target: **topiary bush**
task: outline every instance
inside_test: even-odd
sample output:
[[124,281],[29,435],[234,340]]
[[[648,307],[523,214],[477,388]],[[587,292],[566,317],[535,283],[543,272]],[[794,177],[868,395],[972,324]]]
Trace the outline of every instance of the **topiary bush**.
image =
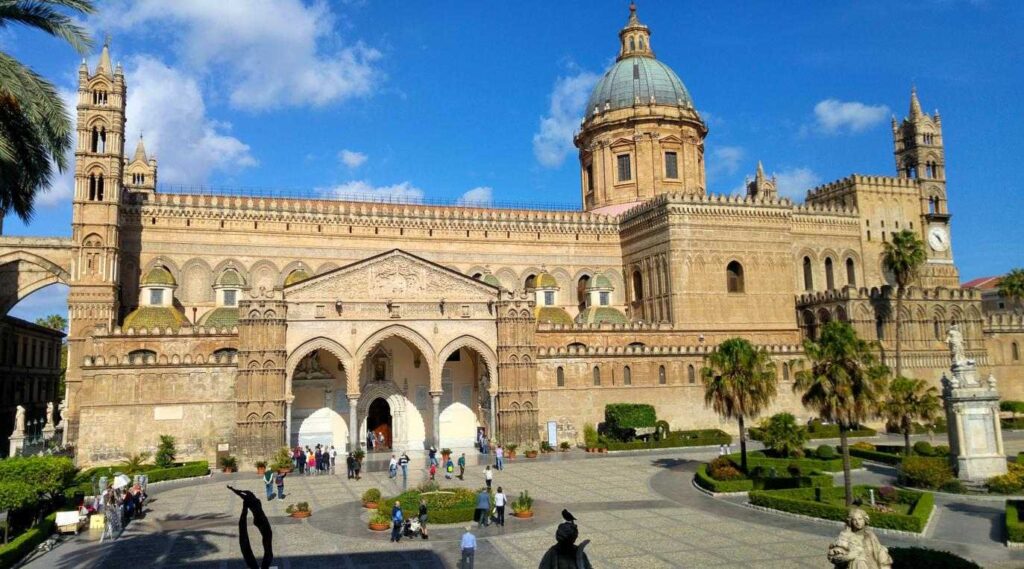
[[375,503],[380,502],[381,498],[381,491],[376,488],[369,488],[362,494],[361,498],[362,504]]
[[1016,494],[1021,492],[1024,487],[1024,481],[1020,476],[1013,472],[1008,473],[990,478],[986,484],[990,492],[1001,494]]
[[865,441],[859,441],[849,445],[849,448],[853,449],[857,449],[869,451],[875,451],[877,447],[873,444]]
[[914,453],[920,456],[930,457],[935,456],[935,451],[931,444],[927,441],[919,441],[914,444],[912,448]]
[[698,468],[694,479],[697,485],[712,492],[719,493],[747,492],[753,489],[754,485],[754,481],[749,479],[725,480],[717,480],[710,476],[708,472],[709,464],[701,464]]
[[733,464],[731,461],[724,457],[719,457],[709,463],[708,468],[708,473],[713,479],[721,481],[738,480],[746,477]]
[[816,458],[824,460],[830,460],[836,458],[837,454],[834,448],[830,445],[819,445],[816,449],[814,454]]
[[652,428],[656,426],[657,418],[653,405],[628,403],[617,403],[605,405],[605,428],[608,435],[619,441],[628,441],[635,437],[635,429]]
[[893,561],[892,569],[918,569],[922,568],[933,569],[982,569],[978,564],[948,552],[917,547],[889,547],[889,553]]
[[8,543],[0,546],[0,567],[5,568],[13,566],[35,549],[38,545],[48,538],[54,529],[56,513],[51,513],[43,519],[41,523],[29,529]]
[[159,441],[158,448],[154,458],[154,462],[157,467],[163,469],[170,468],[174,466],[176,454],[176,442],[175,437],[168,435],[159,435]]
[[932,489],[938,489],[954,478],[953,471],[947,460],[940,458],[910,456],[901,460],[898,476],[900,484],[917,488]]

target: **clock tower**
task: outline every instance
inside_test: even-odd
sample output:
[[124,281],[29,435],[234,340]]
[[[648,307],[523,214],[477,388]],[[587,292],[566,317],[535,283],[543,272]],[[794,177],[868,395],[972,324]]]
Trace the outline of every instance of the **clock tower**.
[[929,259],[920,276],[922,286],[959,286],[959,276],[953,261],[951,238],[950,215],[947,205],[944,152],[941,117],[937,111],[930,115],[923,112],[915,89],[912,89],[908,116],[899,124],[894,116],[892,123],[895,159],[899,178],[912,179],[917,182],[921,213],[920,221],[922,236]]

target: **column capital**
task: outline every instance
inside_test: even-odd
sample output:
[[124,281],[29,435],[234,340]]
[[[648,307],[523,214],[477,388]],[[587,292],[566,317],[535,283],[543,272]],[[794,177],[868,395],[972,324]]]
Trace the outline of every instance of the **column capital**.
[[435,400],[435,401],[439,401],[442,395],[443,395],[443,391],[430,391],[431,398]]
[[356,392],[358,393],[347,393],[347,397],[350,403],[353,402],[357,402],[360,397],[360,393]]

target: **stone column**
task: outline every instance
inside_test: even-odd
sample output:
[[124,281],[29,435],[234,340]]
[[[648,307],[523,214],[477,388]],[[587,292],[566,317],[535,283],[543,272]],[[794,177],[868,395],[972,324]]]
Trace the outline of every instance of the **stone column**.
[[441,447],[440,438],[440,410],[441,392],[431,392],[433,412],[432,419],[432,436],[433,444],[439,451]]
[[291,449],[291,442],[290,444],[291,434],[292,412],[292,404],[294,400],[294,395],[288,395],[285,400],[285,446]]
[[359,449],[361,435],[358,431],[357,414],[358,397],[348,396],[349,406],[349,422],[350,444],[349,452],[354,452]]
[[993,407],[993,414],[994,430],[996,437],[997,454],[1001,455],[1005,455],[1005,454],[1001,430],[1000,413],[998,405]]
[[489,415],[488,438],[492,439],[496,439],[496,394],[492,391],[489,395],[490,403]]

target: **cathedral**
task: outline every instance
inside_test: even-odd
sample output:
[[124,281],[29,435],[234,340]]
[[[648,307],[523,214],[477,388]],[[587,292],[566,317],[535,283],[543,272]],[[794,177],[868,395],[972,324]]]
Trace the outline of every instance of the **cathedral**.
[[958,323],[970,358],[999,378],[1004,398],[1024,398],[1018,344],[1024,337],[1021,315],[984,312],[980,294],[960,287],[950,229],[941,116],[925,112],[913,91],[906,117],[891,124],[896,175],[852,175],[810,190],[802,204],[781,197],[760,165],[742,195],[713,195],[706,192],[705,141],[709,131],[683,81],[656,53],[651,31],[632,9],[618,36],[617,60],[594,87],[574,143],[578,149],[581,209],[572,212],[368,202],[334,199],[164,192],[157,183],[158,164],[139,139],[133,153],[125,153],[125,107],[130,87],[104,45],[97,67],[79,67],[72,236],[62,253],[51,243],[54,279],[68,283],[70,328],[64,434],[83,465],[121,460],[124,455],[155,448],[160,434],[176,435],[181,459],[213,458],[219,449],[250,460],[265,458],[284,445],[324,443],[348,451],[365,445],[368,432],[400,450],[471,446],[480,431],[501,442],[579,441],[585,424],[601,422],[608,402],[651,403],[673,429],[734,428],[705,407],[700,372],[707,354],[728,337],[745,337],[771,353],[781,382],[774,408],[810,418],[789,386],[803,364],[803,343],[831,319],[849,321],[863,338],[879,342],[884,361],[894,364],[895,294],[880,258],[888,236],[907,228],[921,235],[929,260],[903,303],[903,373],[936,383],[947,366],[946,329]]

